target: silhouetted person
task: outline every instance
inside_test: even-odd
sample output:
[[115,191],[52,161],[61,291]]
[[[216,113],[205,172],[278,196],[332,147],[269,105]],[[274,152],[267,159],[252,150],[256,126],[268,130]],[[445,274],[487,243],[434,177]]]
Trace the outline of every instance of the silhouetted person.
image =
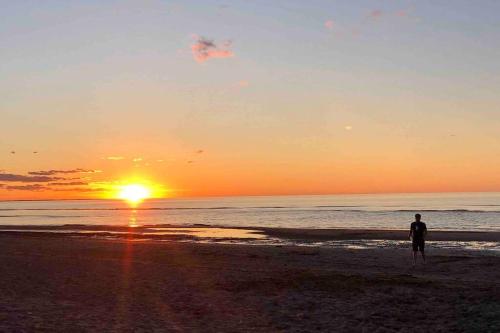
[[425,249],[425,238],[427,234],[427,229],[425,223],[421,222],[421,215],[416,213],[415,218],[415,222],[411,223],[409,235],[410,240],[412,240],[413,260],[413,265],[416,265],[417,253],[420,250],[424,264],[426,260],[425,257],[424,247]]

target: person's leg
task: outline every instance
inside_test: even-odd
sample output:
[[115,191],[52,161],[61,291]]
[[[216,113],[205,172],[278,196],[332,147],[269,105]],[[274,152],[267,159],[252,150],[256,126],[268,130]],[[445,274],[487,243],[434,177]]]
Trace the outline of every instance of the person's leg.
[[426,263],[425,250],[425,243],[423,240],[420,247],[420,249],[424,265]]
[[412,250],[413,262],[413,266],[417,265],[416,264],[417,254],[418,249],[418,245],[415,241],[414,239],[412,242]]

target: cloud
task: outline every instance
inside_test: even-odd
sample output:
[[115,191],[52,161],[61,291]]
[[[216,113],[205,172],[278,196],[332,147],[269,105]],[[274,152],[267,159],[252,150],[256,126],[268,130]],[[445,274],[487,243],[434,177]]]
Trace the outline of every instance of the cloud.
[[54,186],[69,186],[88,185],[88,183],[87,182],[75,181],[73,182],[59,182],[49,183],[49,185]]
[[248,87],[249,85],[249,81],[245,80],[242,80],[238,82],[237,85],[238,87],[243,88]]
[[230,49],[232,42],[228,40],[221,45],[217,45],[215,41],[202,37],[196,36],[196,40],[191,46],[191,50],[194,58],[198,63],[202,63],[206,61],[211,58],[224,58],[233,57],[234,53]]
[[376,20],[383,16],[383,12],[379,9],[374,9],[368,14],[368,18],[371,19]]
[[58,188],[52,189],[53,191],[62,192],[101,192],[108,191],[108,189],[102,188],[85,188],[74,187],[70,188]]
[[139,157],[135,157],[137,158],[133,158],[132,161],[135,162],[139,162],[143,161],[143,158]]
[[325,28],[327,28],[329,30],[333,30],[334,26],[335,25],[333,20],[327,20],[327,22],[326,20],[324,24]]
[[121,156],[109,156],[105,158],[108,160],[122,160],[125,158]]
[[49,176],[59,174],[64,174],[85,173],[96,173],[103,172],[100,170],[95,170],[78,168],[77,169],[65,170],[52,170],[36,171],[28,172],[28,174],[33,175],[45,176]]
[[409,7],[411,8],[398,10],[393,14],[396,16],[401,19],[404,19],[415,22],[420,22],[421,20],[420,18],[414,15],[414,9],[413,7]]
[[13,190],[32,191],[42,191],[50,189],[50,188],[43,185],[37,184],[31,184],[27,185],[20,185],[6,186],[5,188],[8,190]]
[[64,178],[58,177],[51,177],[44,175],[37,175],[33,176],[21,175],[4,173],[0,173],[0,181],[15,182],[48,182],[55,181],[64,180]]
[[199,150],[198,149],[196,153],[198,154],[200,154],[204,153],[204,150],[200,149]]
[[352,130],[353,127],[351,125],[347,125],[343,128],[348,131]]
[[399,10],[397,11],[396,11],[395,15],[401,17],[408,17],[410,14],[408,10]]

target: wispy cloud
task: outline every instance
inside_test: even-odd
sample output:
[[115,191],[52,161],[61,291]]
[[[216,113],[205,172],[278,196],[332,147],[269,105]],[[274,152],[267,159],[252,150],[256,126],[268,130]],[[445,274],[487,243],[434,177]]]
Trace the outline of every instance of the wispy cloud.
[[50,189],[49,187],[43,185],[37,184],[31,184],[27,185],[18,185],[6,186],[5,188],[8,190],[12,190],[31,191],[44,191]]
[[248,87],[250,83],[248,83],[250,82],[246,80],[242,80],[238,82],[237,85],[238,87],[243,88]]
[[65,174],[86,173],[96,173],[103,172],[100,170],[96,170],[88,169],[76,168],[78,169],[64,170],[52,170],[34,171],[28,172],[29,175],[33,175],[48,176],[60,174]]
[[401,17],[408,17],[409,15],[409,11],[407,10],[399,10],[395,12],[395,15]]
[[335,25],[334,21],[332,20],[326,20],[324,24],[325,28],[329,30],[333,30]]
[[121,156],[109,156],[105,158],[108,160],[122,160],[125,158]]
[[55,181],[64,180],[64,178],[58,177],[51,177],[44,175],[36,175],[32,176],[13,174],[4,173],[0,173],[0,181],[15,182],[50,182]]
[[84,186],[89,184],[86,182],[76,181],[72,181],[74,182],[57,182],[49,183],[49,185],[54,186]]
[[194,58],[198,63],[202,63],[206,61],[211,58],[224,58],[233,57],[234,55],[231,49],[232,43],[231,41],[226,41],[221,44],[223,45],[217,45],[215,41],[204,37],[195,36],[196,40],[191,46],[192,53]]
[[375,20],[376,20],[383,16],[383,11],[379,9],[375,9],[371,11],[370,12],[367,17],[370,19]]
[[421,21],[420,17],[416,16],[415,15],[414,11],[414,7],[410,7],[406,9],[397,10],[394,14],[396,16],[402,19],[404,19],[415,22],[419,22]]
[[86,188],[78,187],[72,187],[68,188],[58,188],[50,189],[57,192],[84,192],[82,193],[89,192],[103,192],[108,191],[108,189],[102,188],[96,188],[84,187]]

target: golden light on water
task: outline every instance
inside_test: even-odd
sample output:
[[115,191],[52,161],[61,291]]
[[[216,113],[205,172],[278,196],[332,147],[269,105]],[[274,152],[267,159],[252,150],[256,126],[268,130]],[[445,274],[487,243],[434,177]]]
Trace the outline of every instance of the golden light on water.
[[118,199],[124,200],[132,209],[128,221],[128,226],[132,228],[140,225],[138,217],[138,212],[136,209],[144,200],[152,198],[164,198],[167,196],[168,190],[166,186],[143,179],[136,177],[138,178],[131,178],[123,180],[109,186],[109,190],[107,193],[107,198]]
[[127,185],[123,185],[120,189],[118,194],[118,198],[122,199],[134,205],[139,203],[146,199],[151,197],[152,192],[147,186],[139,184],[129,184]]

